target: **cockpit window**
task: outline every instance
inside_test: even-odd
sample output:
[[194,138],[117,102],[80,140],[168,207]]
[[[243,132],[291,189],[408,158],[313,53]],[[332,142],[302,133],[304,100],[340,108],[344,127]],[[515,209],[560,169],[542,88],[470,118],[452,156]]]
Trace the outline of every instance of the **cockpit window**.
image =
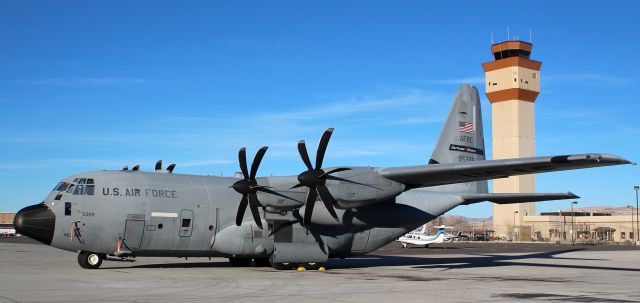
[[[85,190],[85,195],[94,195],[94,185],[86,185]],[[91,178],[90,180],[92,180]]]
[[74,191],[73,190],[73,195],[83,195],[84,193],[84,185],[77,185]]
[[60,192],[65,191],[70,184],[66,182],[60,182],[56,187],[54,190]]
[[69,193],[73,195],[94,195],[95,189],[95,183],[93,178],[76,178],[73,183],[61,182],[54,188],[54,191]]
[[67,188],[66,193],[72,193],[75,187],[75,186],[76,185],[72,184]]

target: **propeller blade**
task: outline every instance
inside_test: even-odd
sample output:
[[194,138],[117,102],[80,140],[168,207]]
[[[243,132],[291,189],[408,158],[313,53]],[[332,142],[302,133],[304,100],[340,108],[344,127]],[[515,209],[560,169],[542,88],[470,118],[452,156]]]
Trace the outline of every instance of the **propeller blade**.
[[155,165],[155,171],[159,171],[162,170],[162,160],[158,160]]
[[132,171],[139,171],[140,165],[135,165],[132,169]]
[[171,164],[167,167],[167,171],[170,173],[172,173],[176,166],[176,164]]
[[319,143],[316,156],[316,169],[318,169],[322,167],[323,159],[331,136],[334,130],[333,128],[328,128],[323,134]]
[[244,215],[248,202],[248,200],[247,195],[243,195],[239,206],[236,218],[236,225],[239,226],[241,225]]
[[269,147],[263,146],[258,151],[255,156],[251,166],[251,169],[249,178],[250,180],[254,180],[257,173],[257,171],[262,160],[268,148]]
[[306,145],[304,140],[300,140],[298,143],[298,150],[301,157],[306,166],[307,166],[308,170],[313,170],[309,156],[307,152],[307,150]]
[[128,166],[125,166],[121,169],[124,171],[128,171],[129,170]]
[[249,177],[247,166],[246,155],[246,147],[245,149],[244,147],[239,150],[238,157],[240,165],[241,170],[243,174],[243,178],[246,179]]
[[333,217],[337,219],[338,217],[336,213],[335,209],[333,205],[338,202],[332,197],[327,187],[323,185],[320,185],[316,187],[316,188],[323,202],[327,209]]
[[300,188],[298,187],[303,187],[304,185],[300,183],[297,184],[290,188],[291,189]]
[[303,202],[275,191],[271,190],[270,187],[264,186],[259,186],[255,187],[252,187],[254,190],[278,196],[294,201],[298,202],[302,204]]
[[327,176],[328,175],[338,172],[351,170],[351,168],[341,167],[343,168],[336,168],[328,171],[322,174],[321,174],[319,178],[323,178]]
[[255,222],[262,230],[263,228],[260,216],[258,205],[258,200],[256,195],[254,194],[250,194],[249,197],[249,206]]
[[303,225],[308,227],[311,222],[311,218],[313,210],[317,196],[317,194],[315,190],[310,188],[306,198],[305,211],[303,221]]

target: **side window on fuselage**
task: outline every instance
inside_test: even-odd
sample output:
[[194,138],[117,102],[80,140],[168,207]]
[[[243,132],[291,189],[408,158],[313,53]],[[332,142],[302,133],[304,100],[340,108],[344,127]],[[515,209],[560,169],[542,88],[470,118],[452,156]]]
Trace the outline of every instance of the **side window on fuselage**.
[[71,214],[71,202],[65,202],[64,213],[65,216],[70,216]]

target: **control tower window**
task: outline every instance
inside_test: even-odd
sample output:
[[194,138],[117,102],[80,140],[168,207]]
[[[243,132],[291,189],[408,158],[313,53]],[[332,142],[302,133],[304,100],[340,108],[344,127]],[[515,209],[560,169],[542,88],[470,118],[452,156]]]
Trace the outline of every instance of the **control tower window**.
[[529,58],[530,54],[530,51],[523,50],[519,49],[507,49],[509,50],[505,50],[493,53],[494,55],[495,60],[505,59],[507,58],[514,57],[518,57]]

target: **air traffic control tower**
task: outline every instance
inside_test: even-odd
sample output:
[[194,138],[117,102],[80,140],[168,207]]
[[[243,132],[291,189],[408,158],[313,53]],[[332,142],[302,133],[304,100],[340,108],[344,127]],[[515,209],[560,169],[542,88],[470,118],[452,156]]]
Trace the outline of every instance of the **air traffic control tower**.
[[[540,89],[540,74],[541,62],[530,59],[533,44],[520,41],[507,41],[491,45],[491,51],[495,60],[482,64],[485,74],[486,94],[492,106],[492,148],[493,159],[500,159],[522,157],[533,157],[535,153],[534,105]],[[516,237],[516,240],[530,240],[530,232],[521,228],[523,215],[535,215],[535,203],[493,205],[493,223],[496,236],[505,236]],[[493,192],[501,193],[535,192],[535,175],[525,175],[493,180]]]

